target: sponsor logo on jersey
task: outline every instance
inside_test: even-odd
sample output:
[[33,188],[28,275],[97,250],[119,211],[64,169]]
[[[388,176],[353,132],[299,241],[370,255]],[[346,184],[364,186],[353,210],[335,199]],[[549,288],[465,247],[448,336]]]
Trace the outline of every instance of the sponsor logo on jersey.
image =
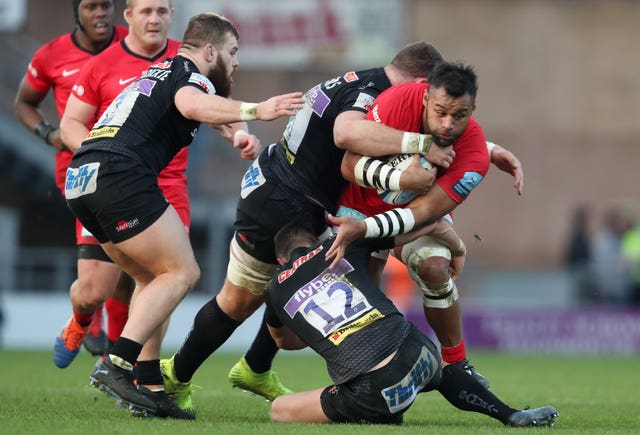
[[358,95],[358,96],[353,106],[354,107],[358,107],[368,111],[370,110],[372,106],[374,101],[374,97],[366,93],[362,92]]
[[156,68],[167,69],[171,67],[172,63],[171,61],[166,61],[159,63],[155,65]]
[[[314,250],[299,258],[294,261],[291,268],[284,270],[278,274],[278,282],[281,283],[290,277],[297,269],[299,267],[306,262],[315,256],[315,255],[323,250],[323,246],[319,246]],[[312,285],[312,283],[309,284]]]
[[123,86],[132,81],[136,79],[139,76],[135,75],[137,76],[130,77],[125,79],[121,78],[119,79],[118,84],[121,86]]
[[350,323],[339,328],[330,335],[329,339],[334,345],[338,345],[348,336],[360,330],[366,326],[384,317],[386,317],[377,309],[373,309],[361,317]]
[[483,180],[483,176],[476,172],[465,172],[464,176],[453,186],[453,190],[462,198],[466,198],[475,187]]
[[347,73],[343,76],[343,77],[346,82],[350,82],[357,81],[359,78],[356,73],[357,72],[352,71]]
[[81,85],[74,84],[74,85],[72,88],[72,90],[76,95],[81,96],[84,94],[84,87]]
[[437,362],[432,354],[423,346],[418,359],[409,372],[404,378],[394,385],[382,390],[382,395],[386,402],[390,412],[393,413],[400,411],[406,408],[414,401],[416,396],[422,389],[435,376],[437,369]]
[[114,137],[118,132],[120,128],[119,127],[105,126],[100,128],[92,130],[87,135],[86,139],[93,139],[107,137]]
[[318,85],[308,91],[304,96],[307,104],[311,107],[314,113],[319,116],[322,117],[325,110],[331,101],[329,97],[324,93],[319,85]]
[[215,94],[215,88],[209,79],[201,74],[197,73],[192,73],[188,81],[189,83],[193,83],[202,88],[206,93],[211,94]]
[[378,123],[381,123],[381,119],[379,115],[379,105],[377,104],[375,104],[371,110],[372,116],[374,121]]
[[141,94],[146,96],[150,96],[157,82],[153,80],[146,78],[142,78],[130,85],[130,90],[135,91]]
[[[306,301],[318,293],[325,290],[341,276],[354,270],[352,265],[347,261],[342,259],[334,269],[327,269],[296,291],[285,305],[284,309],[292,318],[302,305]],[[289,278],[299,266],[314,256],[323,249],[321,245],[319,247],[300,258],[296,262],[300,261],[296,266],[295,262],[292,268],[281,272],[278,276],[278,282],[280,283]]]
[[97,187],[97,180],[100,163],[98,162],[92,162],[81,166],[78,168],[68,168],[67,170],[65,184],[65,197],[68,199],[74,199],[84,195],[90,194],[95,192]]
[[62,72],[62,76],[64,77],[68,77],[77,73],[80,71],[80,68],[75,68],[77,69],[69,70],[64,69]]
[[264,176],[258,163],[258,159],[255,159],[245,173],[241,185],[241,190],[240,194],[243,199],[247,197],[252,192],[266,182],[266,178]]

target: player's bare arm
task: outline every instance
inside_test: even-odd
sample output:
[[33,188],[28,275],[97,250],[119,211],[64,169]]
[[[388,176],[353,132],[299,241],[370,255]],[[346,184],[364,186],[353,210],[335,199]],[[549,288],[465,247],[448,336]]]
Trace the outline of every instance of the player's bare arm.
[[41,92],[36,90],[27,82],[26,78],[23,78],[17,92],[14,103],[14,109],[16,116],[26,128],[40,136],[46,143],[58,150],[65,149],[60,133],[60,129],[52,126],[44,117],[39,108],[42,102],[47,95],[47,92]]
[[402,131],[365,119],[365,114],[354,110],[342,112],[336,119],[334,126],[334,142],[338,147],[361,155],[372,156],[383,156],[402,153],[417,153],[422,154],[432,163],[447,169],[455,156],[452,146],[444,148],[431,146],[431,136]]
[[210,125],[217,130],[222,137],[230,141],[234,147],[241,150],[240,156],[244,159],[252,160],[256,158],[262,149],[262,145],[259,139],[253,134],[249,133],[248,125],[245,121],[228,124],[218,125]]
[[[437,174],[437,169],[435,166],[430,170],[426,170],[420,163],[419,155],[415,154],[409,167],[403,170],[392,167],[381,160],[363,156],[347,151],[343,157],[341,168],[342,176],[348,181],[359,185],[363,187],[372,187],[362,180],[374,178],[383,172],[387,175],[390,175],[397,171],[399,182],[398,186],[383,184],[383,189],[388,190],[405,190],[413,193],[417,195],[423,195],[430,189],[434,182]],[[393,176],[386,176],[378,181],[382,183],[392,182]],[[369,174],[369,172],[377,172],[377,174]]]
[[436,183],[428,193],[415,199],[404,209],[394,209],[358,222],[348,218],[340,218],[329,216],[330,225],[339,227],[338,233],[334,242],[326,254],[326,259],[333,259],[332,265],[336,264],[344,255],[347,246],[355,240],[363,238],[390,237],[408,233],[415,229],[430,225],[452,211],[458,204]]
[[514,180],[514,187],[519,195],[523,195],[524,175],[522,165],[518,158],[513,153],[499,145],[492,142],[487,142],[487,145],[492,163],[501,170],[513,176]]
[[87,103],[76,97],[72,93],[69,97],[60,125],[62,136],[62,140],[71,151],[78,150],[89,132],[89,126],[92,126],[97,107]]
[[240,121],[256,120],[269,121],[285,116],[293,116],[296,110],[302,108],[303,101],[301,92],[295,92],[272,97],[265,101],[258,103],[248,103],[230,100],[220,96],[205,93],[191,86],[185,86],[177,91],[174,98],[175,105],[184,117],[209,124],[227,124]]

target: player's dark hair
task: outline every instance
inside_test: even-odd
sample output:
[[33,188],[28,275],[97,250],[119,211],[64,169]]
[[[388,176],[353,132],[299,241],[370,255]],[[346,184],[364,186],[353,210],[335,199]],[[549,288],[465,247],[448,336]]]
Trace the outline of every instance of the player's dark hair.
[[223,16],[213,13],[203,13],[192,17],[189,22],[182,39],[182,46],[189,48],[199,48],[210,43],[218,50],[226,40],[228,32],[232,34],[239,40],[239,34],[237,29],[232,22]]
[[406,74],[416,78],[422,77],[426,78],[437,64],[443,62],[443,58],[439,51],[434,47],[426,42],[422,41],[418,41],[408,45],[399,51],[392,60],[391,64]]
[[304,246],[310,246],[318,242],[318,240],[308,226],[301,222],[290,222],[283,227],[274,235],[274,243],[276,256],[285,258],[289,258],[291,251],[297,247]]
[[434,68],[428,78],[430,89],[437,89],[443,87],[449,96],[459,98],[467,94],[472,97],[472,102],[475,102],[478,86],[476,74],[473,67],[465,65],[459,62],[442,62]]

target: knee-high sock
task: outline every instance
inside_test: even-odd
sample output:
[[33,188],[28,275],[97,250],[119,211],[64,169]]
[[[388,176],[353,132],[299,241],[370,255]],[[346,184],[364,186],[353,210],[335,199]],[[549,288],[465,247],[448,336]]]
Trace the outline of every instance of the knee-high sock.
[[459,409],[469,411],[481,413],[496,419],[506,424],[510,415],[518,411],[504,403],[463,370],[453,365],[449,365],[443,368],[443,375],[441,384],[437,389],[450,403]]
[[226,341],[241,323],[232,319],[223,312],[220,308],[215,297],[201,308],[195,317],[193,326],[182,346],[175,356],[175,373],[178,380],[182,382],[186,382],[190,381],[193,375],[203,362]]
[[252,370],[256,373],[264,373],[271,369],[272,362],[275,356],[278,351],[278,347],[270,334],[268,327],[263,316],[260,328],[249,349],[245,355],[245,359]]

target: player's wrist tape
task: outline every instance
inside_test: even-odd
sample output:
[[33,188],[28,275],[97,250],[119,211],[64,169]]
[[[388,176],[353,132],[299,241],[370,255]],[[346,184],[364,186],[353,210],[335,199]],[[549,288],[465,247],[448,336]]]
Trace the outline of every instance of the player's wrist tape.
[[488,141],[486,141],[486,144],[489,156],[490,156],[493,150],[496,146],[496,144],[492,142]]
[[258,103],[252,103],[242,102],[240,106],[240,117],[242,121],[246,121],[253,120],[257,119],[257,115]]
[[57,129],[45,121],[42,121],[35,127],[34,132],[37,136],[44,140],[47,144],[51,145],[50,138],[51,133]]
[[406,233],[412,230],[415,224],[415,220],[412,211],[406,207],[402,209],[394,209],[369,217],[364,220],[366,228],[365,238],[391,237],[400,234]]
[[368,157],[361,157],[356,164],[354,170],[355,181],[359,185],[365,187],[371,187],[380,190],[400,190],[400,180],[402,172],[395,168],[376,159]]
[[455,250],[451,250],[451,253],[452,257],[458,257],[465,256],[466,254],[466,248],[465,244],[461,241],[461,245],[456,249]]
[[246,130],[242,129],[239,129],[235,131],[234,136],[234,140],[241,136],[244,136],[249,134]]
[[429,151],[433,142],[432,136],[411,132],[404,132],[403,134],[401,146],[401,153],[420,154],[427,154]]

